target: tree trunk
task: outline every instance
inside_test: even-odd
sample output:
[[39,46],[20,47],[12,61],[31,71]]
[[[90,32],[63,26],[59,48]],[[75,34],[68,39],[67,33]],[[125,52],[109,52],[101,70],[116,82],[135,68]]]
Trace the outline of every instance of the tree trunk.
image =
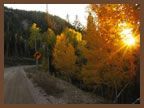
[[140,98],[138,98],[131,104],[136,104],[139,100],[140,102]]
[[[35,53],[37,50],[37,42],[35,37]],[[36,58],[36,66],[38,69],[38,60]]]
[[36,37],[35,39],[35,51],[37,51],[37,48],[36,45],[37,47],[36,42]]
[[[117,87],[116,82],[114,82],[115,88],[115,97],[117,97]],[[118,98],[116,98],[115,102],[119,101],[118,100]]]
[[122,93],[129,84],[129,81],[120,91],[115,98],[113,102],[114,103],[116,103],[118,99]]
[[8,58],[9,54],[9,43],[7,41],[6,50],[6,55]]
[[36,58],[36,66],[38,69],[38,60]]

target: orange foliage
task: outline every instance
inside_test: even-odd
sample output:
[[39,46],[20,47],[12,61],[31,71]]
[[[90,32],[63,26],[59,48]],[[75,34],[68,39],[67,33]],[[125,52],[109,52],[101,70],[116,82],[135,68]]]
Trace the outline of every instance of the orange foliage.
[[[133,31],[134,32],[136,37],[139,37],[139,16],[137,10],[134,9],[132,5],[122,4],[92,4],[91,6],[92,12],[92,14],[89,14],[87,24],[87,28],[86,35],[84,38],[87,44],[86,45],[87,48],[83,50],[86,58],[87,58],[87,63],[84,67],[82,71],[82,73],[83,79],[86,84],[105,84],[113,87],[117,86],[117,88],[123,86],[124,82],[130,81],[135,75],[136,69],[135,71],[136,63],[135,65],[136,56],[133,56],[135,50],[131,49],[129,49],[126,47],[122,45],[122,40],[119,31],[119,25],[120,23],[125,21],[131,25],[132,25]],[[93,18],[94,16],[98,18]]]

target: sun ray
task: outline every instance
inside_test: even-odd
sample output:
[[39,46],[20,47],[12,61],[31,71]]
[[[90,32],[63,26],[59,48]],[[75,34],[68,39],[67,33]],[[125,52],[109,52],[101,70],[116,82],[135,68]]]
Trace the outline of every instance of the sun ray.
[[125,46],[124,44],[123,46],[122,46],[117,50],[110,55],[109,58],[110,59],[119,52],[126,47]]
[[122,57],[123,59],[125,55],[128,50],[128,47],[126,47],[123,53]]
[[106,62],[110,60],[119,52],[125,48],[124,44],[122,47],[121,47],[117,50],[109,55],[109,57],[104,59],[104,61],[98,64],[97,63],[97,67],[103,67],[101,66],[105,65]]

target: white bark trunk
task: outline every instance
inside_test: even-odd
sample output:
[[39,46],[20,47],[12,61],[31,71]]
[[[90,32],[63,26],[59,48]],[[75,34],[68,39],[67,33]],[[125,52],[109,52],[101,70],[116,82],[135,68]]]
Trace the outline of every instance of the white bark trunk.
[[117,95],[113,102],[114,103],[116,103],[118,99],[127,86],[128,86],[129,82],[128,82],[121,90]]

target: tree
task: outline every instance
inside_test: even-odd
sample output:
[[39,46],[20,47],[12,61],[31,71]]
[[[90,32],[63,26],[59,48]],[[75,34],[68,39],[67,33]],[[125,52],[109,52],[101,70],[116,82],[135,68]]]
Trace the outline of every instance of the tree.
[[67,14],[66,16],[66,20],[69,24],[70,23],[69,18],[69,14]]
[[43,65],[45,69],[45,71],[48,71],[48,68],[50,72],[54,70],[51,70],[52,66],[52,54],[53,48],[55,44],[56,40],[56,36],[53,30],[49,28],[48,28],[47,32],[44,32],[42,36],[43,51]]
[[96,27],[93,17],[91,13],[89,13],[87,24],[87,27],[86,34],[84,38],[84,39],[86,42],[86,48],[84,50],[84,54],[87,60],[87,62],[85,66],[83,67],[82,71],[82,75],[84,83],[89,84],[98,84],[102,83],[102,79],[101,78],[98,74],[99,74],[99,70],[98,72],[99,67],[104,59],[106,55],[103,49],[103,41],[99,34],[99,33],[96,29]]
[[[125,85],[127,85],[132,81],[136,74],[136,57],[134,53],[136,52],[135,49],[139,49],[139,37],[139,15],[138,11],[134,8],[136,6],[124,4],[92,4],[91,7],[93,16],[95,16],[95,22],[93,22],[93,19],[90,14],[88,18],[87,30],[86,34],[85,39],[87,42],[87,48],[85,51],[85,55],[87,59],[87,64],[84,68],[82,72],[85,83],[86,82],[89,84],[98,84],[103,85],[103,84],[110,88],[112,88],[116,95],[117,99],[125,88]],[[123,38],[121,34],[121,29],[126,29],[124,30],[132,29],[132,34],[136,40],[134,41],[137,41],[134,47],[130,46],[128,46],[124,43],[123,42]],[[123,25],[127,25],[124,28]],[[97,25],[97,27],[94,26]],[[129,36],[129,34],[126,35]],[[93,35],[96,34],[98,35]]]
[[77,31],[78,30],[80,32],[82,32],[84,29],[84,27],[80,22],[78,18],[78,15],[76,15],[73,25]]
[[[139,11],[134,8],[135,6],[136,5],[122,4],[93,4],[89,7],[91,7],[92,11],[96,16],[97,17],[96,20],[97,23],[96,23],[99,30],[100,34],[104,39],[104,42],[106,46],[109,51],[112,51],[111,48],[113,45],[113,49],[117,50],[117,47],[119,47],[119,43],[121,40],[121,39],[119,35],[119,26],[122,25],[126,24],[132,26],[133,30],[136,34],[139,34],[139,25],[140,27],[139,20]],[[116,46],[115,48],[113,44],[110,43],[115,43],[115,47]],[[136,35],[137,37],[139,36],[137,35]],[[109,50],[108,48],[109,46]]]
[[30,47],[35,49],[36,52],[38,49],[37,47],[39,46],[37,44],[40,39],[40,29],[38,28],[36,23],[33,23],[30,29],[30,34],[29,41]]
[[[41,40],[40,30],[37,26],[36,23],[33,23],[32,27],[30,28],[30,32],[29,43],[30,47],[35,49],[35,52],[39,50],[41,43],[40,44]],[[38,61],[36,58],[36,65],[38,65]]]
[[72,80],[70,79],[72,75],[72,74],[75,70],[75,65],[76,59],[75,50],[73,46],[69,43],[68,44],[67,39],[65,35],[63,34],[59,35],[61,36],[57,36],[56,42],[53,53],[53,63],[55,67],[58,71],[60,71],[61,74],[66,76],[69,82],[70,81]]
[[[122,63],[123,65],[126,60],[127,64],[129,63],[132,65],[128,70],[129,76],[134,76],[135,71],[134,67],[135,67],[134,59],[137,59],[132,55],[135,53],[135,49],[139,49],[139,39],[140,35],[139,28],[140,27],[139,22],[139,10],[136,8],[134,8],[138,6],[137,5],[121,4],[100,4],[102,5],[93,4],[91,7],[92,11],[96,14],[97,18],[97,23],[98,29],[100,33],[100,36],[103,37],[103,41],[105,44],[105,48],[110,55],[112,55],[110,60],[114,60],[112,57],[115,58],[118,54],[118,53],[124,56],[124,58],[120,58],[116,60],[124,62]],[[127,33],[125,37],[129,37],[128,30],[132,29],[131,30],[131,36],[132,34],[136,42],[134,48],[131,46],[127,46],[122,40],[126,39],[121,35],[123,31]],[[114,63],[119,63],[117,62],[116,62]],[[103,14],[104,13],[106,14]]]

